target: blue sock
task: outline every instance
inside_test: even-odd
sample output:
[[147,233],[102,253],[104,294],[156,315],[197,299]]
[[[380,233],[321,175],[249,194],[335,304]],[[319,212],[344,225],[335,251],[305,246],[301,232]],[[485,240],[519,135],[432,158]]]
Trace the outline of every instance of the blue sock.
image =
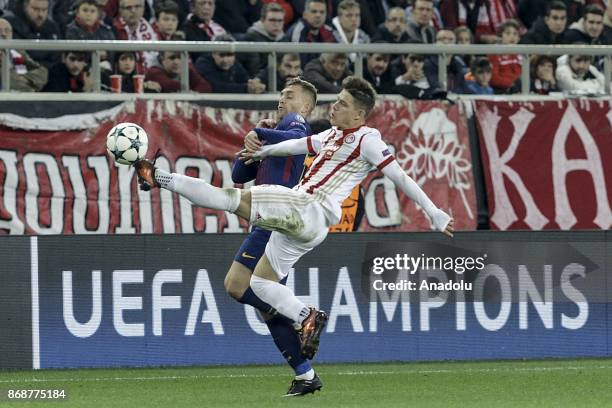
[[300,353],[300,345],[298,337],[291,320],[281,315],[277,315],[266,321],[266,323],[277,347],[290,366],[292,367],[296,375],[300,375],[308,372],[311,368],[310,362],[302,357]]
[[250,305],[254,307],[260,311],[266,313],[274,313],[272,306],[260,299],[253,291],[249,286],[239,300],[238,298],[238,302]]

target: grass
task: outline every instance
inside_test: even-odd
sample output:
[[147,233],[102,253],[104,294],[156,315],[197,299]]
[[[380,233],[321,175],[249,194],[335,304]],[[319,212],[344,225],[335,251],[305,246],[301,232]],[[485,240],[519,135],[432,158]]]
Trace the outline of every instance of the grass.
[[[475,362],[405,363],[318,365],[317,369],[324,383],[323,391],[301,398],[281,398],[291,382],[291,372],[282,366],[204,367],[139,369],[45,370],[41,371],[0,371],[1,407],[16,407],[52,405],[58,408],[77,407],[115,408],[126,407],[233,407],[321,406],[326,407],[506,407],[609,407],[612,400],[612,359],[583,359],[577,360],[499,361]],[[68,399],[62,402],[7,402],[5,397],[7,389],[55,389],[67,389]]]

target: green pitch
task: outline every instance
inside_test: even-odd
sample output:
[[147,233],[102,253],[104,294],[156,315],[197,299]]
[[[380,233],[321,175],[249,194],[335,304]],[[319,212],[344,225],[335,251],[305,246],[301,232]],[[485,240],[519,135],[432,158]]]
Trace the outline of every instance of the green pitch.
[[144,407],[281,407],[293,406],[342,407],[500,407],[610,407],[612,403],[612,359],[579,360],[549,360],[514,362],[500,361],[459,363],[408,363],[316,365],[324,384],[322,392],[299,398],[281,398],[288,387],[292,376],[285,366],[205,367],[149,369],[113,369],[0,372],[0,387],[3,393],[0,405],[18,407],[47,405],[51,403],[27,402],[8,403],[5,398],[7,389],[65,389],[69,397],[67,401],[53,403],[52,407],[93,407],[97,408]]

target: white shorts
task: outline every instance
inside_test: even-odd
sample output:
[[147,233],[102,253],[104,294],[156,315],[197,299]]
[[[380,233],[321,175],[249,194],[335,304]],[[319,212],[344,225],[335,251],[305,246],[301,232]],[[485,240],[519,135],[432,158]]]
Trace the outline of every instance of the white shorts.
[[324,240],[327,235],[329,227],[326,220],[323,207],[309,194],[277,185],[259,185],[251,188],[251,208],[250,223],[255,226],[273,231],[265,249],[265,253],[273,268],[280,279],[286,276],[299,258],[314,248]]

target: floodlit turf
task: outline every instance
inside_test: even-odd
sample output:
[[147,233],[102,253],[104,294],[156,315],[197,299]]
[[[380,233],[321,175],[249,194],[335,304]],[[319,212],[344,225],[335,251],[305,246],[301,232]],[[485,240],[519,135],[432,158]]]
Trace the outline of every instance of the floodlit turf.
[[[518,362],[500,361],[459,363],[407,363],[319,365],[318,370],[324,383],[323,391],[301,398],[280,398],[290,384],[291,376],[289,370],[282,366],[210,367],[147,369],[113,369],[0,372],[0,389],[66,389],[69,396],[67,401],[52,404],[56,407],[112,407],[219,407],[223,406],[244,407],[311,406],[338,407],[343,406],[386,407],[610,407],[612,403],[612,359],[588,360],[547,360]],[[0,406],[42,406],[50,403],[8,403],[2,399]]]

